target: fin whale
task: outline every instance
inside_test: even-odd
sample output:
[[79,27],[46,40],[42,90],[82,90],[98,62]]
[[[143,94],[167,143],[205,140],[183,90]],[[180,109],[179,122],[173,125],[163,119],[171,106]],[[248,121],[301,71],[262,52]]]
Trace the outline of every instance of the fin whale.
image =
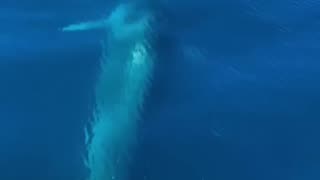
[[95,87],[95,107],[93,111],[93,117],[90,121],[89,126],[85,127],[86,143],[86,157],[84,162],[89,171],[88,180],[125,180],[128,176],[128,168],[130,159],[133,154],[136,141],[140,115],[143,105],[145,95],[148,91],[153,72],[155,55],[153,47],[153,33],[152,25],[154,21],[152,14],[148,11],[141,13],[133,3],[124,3],[115,8],[107,18],[98,20],[69,25],[60,29],[64,32],[92,30],[93,29],[101,29],[105,30],[105,36],[103,40],[100,68]]

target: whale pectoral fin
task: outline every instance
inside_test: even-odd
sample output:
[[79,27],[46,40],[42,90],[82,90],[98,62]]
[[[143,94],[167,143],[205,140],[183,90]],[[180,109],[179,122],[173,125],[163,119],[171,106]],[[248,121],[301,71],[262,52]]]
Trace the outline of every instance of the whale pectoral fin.
[[84,22],[76,24],[72,24],[64,27],[60,30],[62,31],[82,31],[96,29],[105,28],[106,26],[106,21],[104,20],[101,20],[97,21],[92,21]]

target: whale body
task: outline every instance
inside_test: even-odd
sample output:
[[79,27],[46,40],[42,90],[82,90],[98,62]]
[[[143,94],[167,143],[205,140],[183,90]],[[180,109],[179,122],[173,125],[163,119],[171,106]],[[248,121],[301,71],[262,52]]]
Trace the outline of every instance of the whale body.
[[145,94],[147,93],[153,73],[155,55],[153,47],[153,36],[154,32],[152,28],[154,21],[153,15],[148,11],[142,11],[134,3],[124,3],[115,8],[107,18],[98,20],[69,25],[61,29],[63,32],[80,31],[95,29],[101,29],[106,33],[102,41],[100,70],[95,87],[95,96],[96,100],[93,112],[93,117],[86,129],[86,143],[87,154],[84,162],[89,171],[89,175],[88,180],[123,180],[128,178],[128,167],[133,154],[136,141],[140,114],[143,106]]

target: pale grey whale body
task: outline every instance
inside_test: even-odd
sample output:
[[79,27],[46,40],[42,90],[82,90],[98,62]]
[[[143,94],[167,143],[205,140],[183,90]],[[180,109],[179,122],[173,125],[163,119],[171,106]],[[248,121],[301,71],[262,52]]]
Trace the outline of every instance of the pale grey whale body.
[[142,13],[137,11],[135,4],[128,3],[124,3],[115,8],[107,18],[101,20],[72,24],[61,29],[65,32],[70,31],[80,31],[100,28],[105,31],[105,36],[103,40],[100,75],[97,80],[95,89],[96,103],[94,114],[94,118],[90,120],[90,124],[88,132],[86,131],[87,154],[85,162],[90,174],[88,180],[109,180],[114,179],[123,180],[127,178],[127,171],[129,160],[133,152],[138,128],[139,114],[144,102],[144,97],[147,92],[150,81],[153,73],[154,59],[155,59],[152,41],[153,32],[152,27],[153,21],[153,17],[151,13],[147,11]]

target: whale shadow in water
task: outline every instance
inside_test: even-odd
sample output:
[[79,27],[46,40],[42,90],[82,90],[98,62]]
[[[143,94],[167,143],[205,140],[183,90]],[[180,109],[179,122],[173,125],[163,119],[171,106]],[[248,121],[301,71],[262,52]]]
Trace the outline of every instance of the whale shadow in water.
[[200,0],[197,4],[190,0],[175,3],[179,4],[179,8],[171,4],[162,4],[162,7],[169,18],[168,27],[170,33],[184,43],[194,44],[206,48],[215,55],[220,56],[235,56],[247,54],[253,50],[259,48],[268,47],[273,43],[281,40],[287,37],[288,33],[284,29],[274,22],[263,19],[253,11],[249,3],[237,1],[228,2],[220,0],[216,1],[206,1]]
[[[262,20],[246,12],[246,7],[240,3],[232,7],[228,2],[216,1],[206,5],[201,4],[192,9],[188,7],[175,8],[174,6],[163,5],[162,9],[165,17],[171,17],[164,21],[164,26],[159,33],[157,45],[158,58],[152,85],[145,107],[140,135],[141,139],[139,151],[135,159],[135,165],[131,168],[132,179],[173,179],[233,179],[234,177],[249,178],[249,170],[244,167],[243,160],[232,145],[223,142],[216,138],[212,138],[212,134],[200,131],[208,127],[210,117],[195,112],[189,109],[193,105],[202,105],[204,110],[212,108],[207,104],[198,102],[208,100],[197,87],[192,87],[198,85],[204,87],[206,81],[201,79],[201,72],[181,54],[181,50],[187,45],[193,45],[209,50],[208,62],[214,60],[209,58],[222,56],[226,57],[244,55],[257,48],[267,46],[279,40],[283,33],[276,25]],[[185,106],[178,103],[182,102],[189,104]],[[227,171],[233,168],[232,175]],[[229,60],[224,57],[225,63]],[[198,131],[194,126],[199,127]]]

